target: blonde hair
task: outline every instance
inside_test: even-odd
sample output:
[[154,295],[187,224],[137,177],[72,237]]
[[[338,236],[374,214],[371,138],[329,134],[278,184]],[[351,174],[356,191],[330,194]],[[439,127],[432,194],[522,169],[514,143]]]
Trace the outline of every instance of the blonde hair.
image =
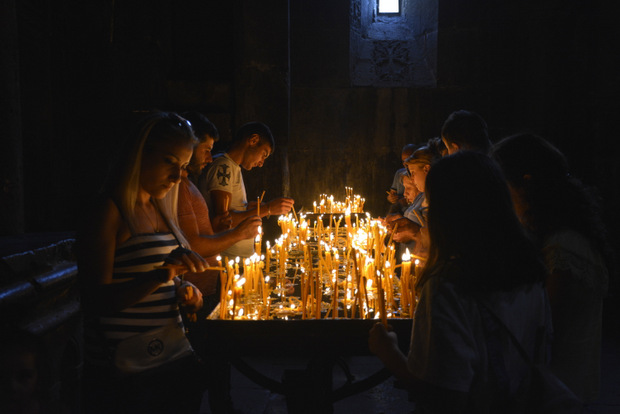
[[[179,115],[173,112],[153,111],[140,122],[139,131],[134,137],[133,141],[128,142],[129,148],[123,153],[116,179],[112,181],[111,195],[117,200],[119,208],[123,217],[127,222],[132,234],[135,234],[136,222],[134,211],[140,186],[140,176],[144,151],[149,149],[156,143],[174,140],[184,141],[195,145],[197,140],[192,131],[191,124]],[[153,200],[156,206],[166,223],[180,243],[186,247],[188,244],[178,224],[177,215],[178,185],[174,185],[162,200]]]
[[440,138],[436,137],[428,140],[428,142],[423,146],[414,151],[412,155],[405,160],[405,164],[410,165],[420,164],[425,165],[431,165],[433,164],[442,157],[442,149],[446,148]]

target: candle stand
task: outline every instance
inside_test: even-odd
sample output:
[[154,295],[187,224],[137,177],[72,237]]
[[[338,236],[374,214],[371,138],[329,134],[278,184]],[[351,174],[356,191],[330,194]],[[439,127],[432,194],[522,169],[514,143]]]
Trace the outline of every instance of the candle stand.
[[[207,320],[200,322],[191,327],[193,336],[204,339],[204,352],[227,361],[240,372],[260,386],[285,396],[289,413],[331,413],[334,402],[369,389],[386,380],[391,374],[383,368],[363,379],[353,378],[346,362],[347,357],[372,355],[368,347],[369,330],[378,322],[391,326],[398,336],[400,349],[407,354],[416,300],[413,288],[421,262],[407,252],[401,264],[396,264],[395,249],[387,230],[380,221],[371,219],[370,214],[362,212],[363,198],[354,195],[348,187],[346,203],[338,203],[331,197],[323,196],[315,213],[281,216],[277,219],[283,235],[271,246],[268,241],[263,255],[260,233],[255,242],[255,255],[244,260],[218,257],[221,284],[220,303]],[[294,357],[305,362],[305,369],[286,369],[280,379],[269,378],[245,360],[252,357]],[[336,367],[342,369],[347,379],[344,385],[334,390],[333,371]]]
[[[204,321],[193,329],[200,329],[206,344],[205,350],[208,354],[220,356],[230,362],[232,366],[256,384],[275,393],[285,396],[289,413],[307,414],[314,413],[332,413],[332,403],[372,388],[389,378],[392,374],[384,368],[365,378],[355,378],[350,374],[346,361],[347,357],[372,355],[368,347],[368,334],[376,320],[349,319],[295,320],[223,320],[216,319]],[[305,369],[286,369],[280,379],[271,378],[260,372],[246,360],[252,356],[267,357],[294,357],[308,361]],[[408,350],[412,324],[412,319],[394,319],[387,321],[398,335],[400,348],[405,354]],[[347,383],[334,390],[332,377],[334,368],[341,368],[347,377]]]

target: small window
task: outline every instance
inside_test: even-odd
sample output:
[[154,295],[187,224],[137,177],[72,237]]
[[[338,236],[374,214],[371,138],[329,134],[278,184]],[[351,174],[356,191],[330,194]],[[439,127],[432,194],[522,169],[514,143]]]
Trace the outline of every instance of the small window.
[[400,0],[377,0],[377,11],[379,15],[392,14],[392,15],[400,13]]

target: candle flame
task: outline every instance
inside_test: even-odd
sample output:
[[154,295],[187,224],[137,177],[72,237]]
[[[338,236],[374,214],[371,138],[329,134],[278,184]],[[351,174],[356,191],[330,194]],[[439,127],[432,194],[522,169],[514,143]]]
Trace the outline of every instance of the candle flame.
[[406,248],[406,252],[402,255],[402,260],[403,262],[406,261],[408,262],[411,261],[411,255],[408,248]]

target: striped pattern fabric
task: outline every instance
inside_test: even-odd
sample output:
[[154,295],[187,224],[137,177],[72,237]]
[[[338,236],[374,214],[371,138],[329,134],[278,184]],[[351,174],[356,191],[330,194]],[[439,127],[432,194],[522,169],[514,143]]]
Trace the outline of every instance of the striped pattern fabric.
[[[158,289],[135,304],[121,311],[99,317],[92,328],[98,327],[98,332],[91,331],[92,335],[86,335],[86,342],[91,342],[92,348],[91,358],[100,359],[95,354],[101,354],[102,333],[112,351],[118,342],[133,335],[142,333],[175,323],[182,327],[182,321],[177,302],[175,285],[173,280],[160,285]],[[172,232],[134,235],[116,249],[113,274],[113,283],[125,283],[141,277],[152,277],[146,273],[152,271],[155,266],[163,264],[164,259],[179,245]],[[99,352],[95,351],[99,347]]]

